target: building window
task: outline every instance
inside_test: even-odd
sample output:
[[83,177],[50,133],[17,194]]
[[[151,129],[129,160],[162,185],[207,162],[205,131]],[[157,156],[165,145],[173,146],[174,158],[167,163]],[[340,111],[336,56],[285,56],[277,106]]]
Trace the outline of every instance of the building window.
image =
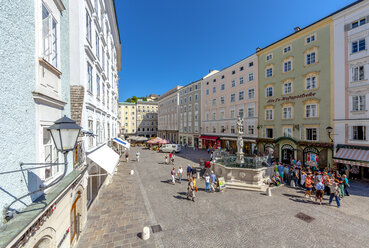
[[244,110],[245,109],[241,108],[239,110],[238,116],[241,118],[245,117],[244,116]]
[[254,107],[249,107],[248,110],[248,117],[254,117],[255,111]]
[[216,93],[216,87],[213,87],[212,90],[213,93]]
[[352,81],[355,82],[359,81],[364,80],[364,66],[357,66],[352,68]]
[[95,47],[96,51],[96,56],[98,59],[99,61],[100,59],[100,49],[99,40],[99,36],[97,32],[95,34],[96,42],[95,46],[97,47]]
[[86,37],[89,43],[91,43],[91,19],[86,9]]
[[248,66],[251,67],[253,66],[253,62],[250,62]]
[[88,89],[92,94],[93,90],[93,85],[92,72],[92,68],[90,64],[88,63],[87,64],[88,81]]
[[361,96],[352,96],[352,111],[365,111],[366,107],[365,104],[366,106],[366,100],[365,95]]
[[254,125],[249,125],[248,128],[248,133],[249,135],[253,135],[254,133]]
[[207,82],[206,85],[209,85],[209,82]]
[[236,111],[232,110],[230,112],[230,117],[232,120],[235,116],[235,112]]
[[306,105],[305,106],[305,114],[306,112],[305,117],[308,118],[313,118],[317,117],[317,104],[308,104]]
[[311,53],[306,54],[306,65],[314,64],[316,61],[316,54],[315,52],[311,52]]
[[245,78],[241,77],[239,79],[239,84],[244,84],[244,79]]
[[[88,120],[88,129],[91,133],[95,133],[93,131],[93,120]],[[90,148],[93,147],[93,136],[89,136],[88,139],[88,144]]]
[[220,103],[222,104],[226,103],[225,102],[224,96],[221,96],[220,99]]
[[[43,128],[43,138],[44,158],[44,162],[47,163],[58,163],[58,152],[55,147],[52,140],[50,133],[47,129],[48,128]],[[45,179],[52,177],[55,173],[59,172],[59,165],[54,168],[51,166],[45,168]]]
[[239,100],[244,100],[244,91],[240,91],[239,94]]
[[198,85],[196,83],[195,88],[196,91],[198,89]]
[[232,80],[231,83],[231,87],[235,87],[235,80]]
[[317,87],[317,85],[316,76],[309,76],[311,77],[307,77],[305,81],[305,89],[307,90],[316,89]]
[[273,54],[268,54],[266,57],[266,61],[268,61],[272,59],[273,58]]
[[57,62],[58,56],[58,50],[57,29],[57,22],[48,10],[44,4],[42,4],[42,33],[43,51],[43,55],[42,53],[43,58],[51,64],[56,68],[58,66]]
[[352,29],[356,28],[362,25],[366,24],[366,18],[364,18],[358,21],[353,22],[351,25]]
[[285,128],[287,127],[283,128],[283,136],[288,137],[292,137],[292,128],[289,127]]
[[283,90],[284,94],[288,94],[292,93],[292,82],[287,82],[283,84]]
[[306,42],[307,44],[312,42],[316,40],[315,38],[315,34],[311,35],[310,36],[306,38]]
[[266,77],[268,78],[273,76],[273,69],[274,68],[270,67],[266,69]]
[[365,39],[362,39],[352,42],[352,53],[360,52],[361,51],[365,50],[366,45],[365,44]]
[[102,103],[105,104],[105,85],[103,82],[102,87]]
[[221,84],[221,90],[225,90],[225,84]]
[[224,118],[224,113],[225,115],[224,111],[221,111],[220,114],[220,119],[223,120]]
[[189,96],[189,102],[192,102],[192,96]]
[[192,87],[190,87],[189,89],[190,93],[192,91]]
[[249,73],[248,76],[248,81],[253,81],[254,79],[254,73]]
[[198,98],[198,94],[195,94],[195,99],[197,102]]
[[267,109],[265,112],[266,120],[273,120],[273,110],[271,109]]
[[284,62],[284,72],[288,72],[292,70],[292,61],[288,61]]
[[206,89],[206,95],[209,95],[209,89]]
[[291,46],[288,46],[284,48],[283,51],[284,54],[290,52],[291,50]]
[[232,73],[233,76],[235,74],[235,70],[233,70]]
[[212,132],[215,133],[216,133],[216,127],[214,125],[212,128]]
[[273,138],[273,128],[266,128],[265,131],[265,137],[268,138]]
[[223,75],[222,74],[221,79],[224,79],[226,77]]
[[316,141],[317,139],[317,128],[306,128],[305,130],[305,134],[306,140],[312,141]]
[[235,94],[231,94],[230,101],[231,102],[235,102]]
[[243,71],[244,69],[243,65],[242,67],[239,68],[240,71]]
[[235,126],[231,126],[231,134],[234,134],[235,132]]
[[366,139],[366,126],[353,126],[352,129],[352,140],[356,140],[365,141]]
[[216,82],[216,79],[213,79],[213,82]]
[[216,99],[212,99],[212,106],[216,106]]
[[253,99],[255,96],[255,90],[253,87],[252,89],[248,89],[248,97],[249,99]]
[[292,107],[284,107],[283,110],[283,119],[292,119]]
[[96,81],[97,95],[97,99],[100,99],[100,78],[97,74],[96,77]]
[[266,97],[272,97],[273,95],[273,87],[270,87],[266,88]]

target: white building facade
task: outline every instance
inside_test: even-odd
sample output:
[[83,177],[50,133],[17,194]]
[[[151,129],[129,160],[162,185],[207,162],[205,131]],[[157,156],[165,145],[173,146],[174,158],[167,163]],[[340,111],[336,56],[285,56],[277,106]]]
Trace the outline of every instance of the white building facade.
[[340,12],[333,16],[334,24],[334,96],[334,124],[333,131],[335,147],[334,161],[339,169],[343,167],[349,169],[353,166],[358,166],[360,177],[369,178],[369,136],[368,132],[369,126],[369,53],[368,49],[369,43],[369,1],[362,1],[355,4]]

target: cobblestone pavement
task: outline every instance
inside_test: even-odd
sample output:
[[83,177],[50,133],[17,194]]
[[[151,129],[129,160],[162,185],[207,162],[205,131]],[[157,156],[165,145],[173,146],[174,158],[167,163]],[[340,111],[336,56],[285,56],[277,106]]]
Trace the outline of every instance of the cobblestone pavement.
[[[125,194],[137,193],[130,205],[135,213],[139,213],[142,219],[140,223],[145,223],[149,225],[160,224],[163,230],[153,234],[149,241],[142,241],[132,238],[131,244],[163,247],[368,247],[369,225],[369,185],[364,183],[352,183],[352,195],[343,199],[341,208],[328,205],[328,197],[325,195],[324,204],[320,206],[305,198],[301,190],[284,187],[272,190],[273,197],[267,197],[264,193],[229,189],[224,192],[210,193],[204,192],[204,181],[197,182],[199,189],[195,203],[186,199],[186,181],[174,185],[170,184],[170,170],[173,165],[164,164],[164,154],[139,148],[132,148],[131,157],[139,149],[141,153],[141,161],[137,163],[130,163],[127,167],[134,167],[137,177],[128,177],[132,186],[130,192],[121,192],[117,197],[114,192],[109,193],[110,198],[120,198],[123,205]],[[175,158],[175,167],[181,166],[185,169],[188,164],[195,165],[200,158],[206,158],[207,153],[203,151],[192,151],[188,149],[180,153]],[[309,223],[295,217],[300,212],[315,218]],[[106,215],[106,222],[113,223],[117,220],[108,220],[112,215]],[[142,225],[136,224],[138,228],[134,230],[138,233]],[[115,202],[105,203],[106,207]],[[105,234],[111,235],[108,228]],[[120,182],[115,178],[113,184]],[[125,184],[123,177],[120,183]],[[95,231],[91,231],[90,239]],[[103,201],[101,196],[99,202]]]
[[139,179],[137,174],[129,175],[130,170],[134,168],[133,162],[121,162],[117,173],[113,178],[113,182],[100,190],[99,197],[95,201],[88,214],[88,218],[86,226],[79,243],[79,248],[90,247],[151,247],[155,247],[154,239],[144,241],[137,236],[142,230],[144,226],[149,226],[153,224],[150,219],[148,212],[145,206],[144,199],[140,191],[140,186],[137,182]]

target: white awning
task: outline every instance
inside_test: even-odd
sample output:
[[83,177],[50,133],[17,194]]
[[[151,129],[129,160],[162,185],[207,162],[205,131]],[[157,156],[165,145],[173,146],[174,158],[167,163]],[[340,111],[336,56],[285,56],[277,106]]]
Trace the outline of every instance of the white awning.
[[93,152],[87,156],[87,157],[93,161],[97,164],[109,174],[111,175],[114,173],[115,169],[119,162],[119,155],[106,145],[104,145]]
[[130,143],[119,138],[113,138],[113,141],[119,144],[128,149],[130,149]]

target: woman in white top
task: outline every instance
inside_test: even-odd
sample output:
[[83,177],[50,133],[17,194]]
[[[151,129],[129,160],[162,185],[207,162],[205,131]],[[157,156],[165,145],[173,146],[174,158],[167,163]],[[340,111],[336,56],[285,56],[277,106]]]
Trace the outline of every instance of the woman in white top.
[[179,184],[180,183],[181,183],[182,176],[183,174],[183,170],[181,166],[180,165],[177,171]]
[[210,177],[208,173],[206,173],[205,178],[206,186],[205,193],[207,191],[211,192],[210,185]]
[[305,183],[306,173],[305,172],[302,172],[301,177],[301,185],[303,188]]

